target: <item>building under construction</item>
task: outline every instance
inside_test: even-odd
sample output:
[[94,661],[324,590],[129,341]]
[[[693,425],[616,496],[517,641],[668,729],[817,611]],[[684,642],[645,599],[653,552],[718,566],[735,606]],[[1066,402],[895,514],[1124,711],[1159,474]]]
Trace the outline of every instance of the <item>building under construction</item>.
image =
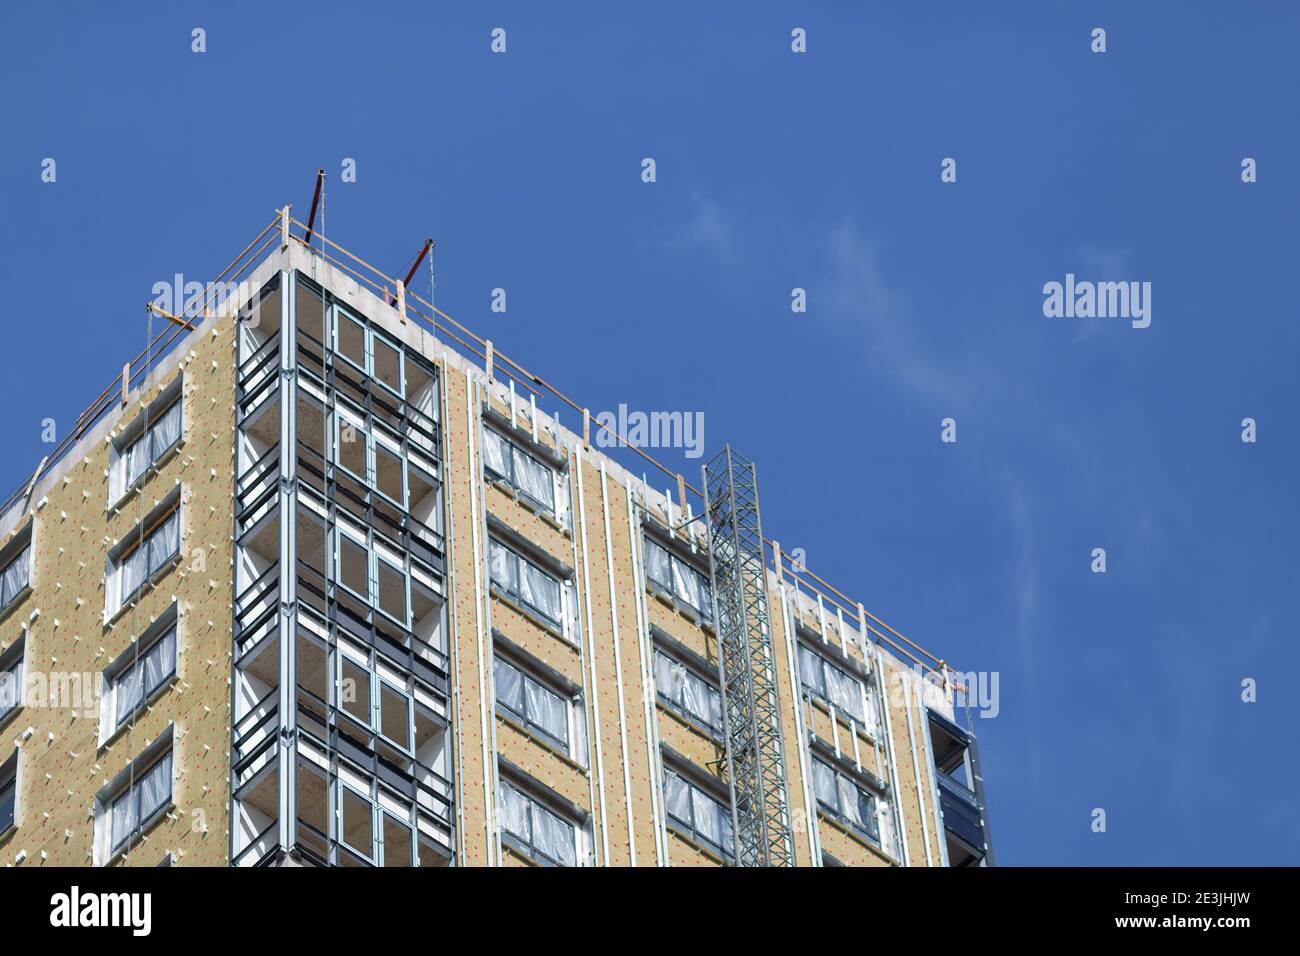
[[699,475],[677,475],[633,447],[605,453],[600,424],[583,406],[409,289],[417,268],[391,278],[315,231],[305,224],[283,209],[201,296],[172,310],[151,306],[152,342],[118,374],[0,511],[0,863],[23,866],[203,865],[952,866],[993,864],[975,737],[952,708],[956,672],[804,567],[789,561],[763,531],[754,463],[729,446],[713,450]]

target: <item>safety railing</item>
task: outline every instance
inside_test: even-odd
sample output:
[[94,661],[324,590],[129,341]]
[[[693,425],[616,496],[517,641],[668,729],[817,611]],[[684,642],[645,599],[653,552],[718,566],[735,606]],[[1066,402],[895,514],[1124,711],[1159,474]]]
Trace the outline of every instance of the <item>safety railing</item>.
[[297,601],[300,611],[312,615],[318,624],[325,628],[332,624],[352,638],[373,646],[395,666],[406,669],[445,697],[448,693],[449,659],[448,654],[408,629],[391,624],[371,607],[365,616],[336,600],[332,592],[333,585],[320,570],[301,560],[298,564]]
[[327,482],[327,467],[331,469],[329,476],[333,478],[332,466],[315,448],[300,440],[298,446],[299,490],[314,494],[319,502],[336,504],[357,520],[371,527],[375,533],[387,546],[407,552],[428,572],[441,576],[444,572],[444,554],[445,540],[442,534],[412,516],[399,505],[390,506],[401,511],[396,516],[384,507],[377,507],[373,490],[365,495],[358,494],[336,481]]
[[279,707],[278,700],[279,688],[274,688],[261,699],[239,720],[232,726],[232,787],[237,797],[242,789],[266,767],[274,761],[274,749],[278,741],[279,719]]
[[271,865],[281,848],[278,841],[278,821],[273,821],[251,839],[247,846],[233,857],[231,863],[232,867],[254,867]]
[[279,584],[279,567],[278,562],[264,570],[234,597],[234,657],[236,664],[261,644],[264,639],[278,632]]
[[78,417],[73,427],[46,457],[34,473],[0,501],[0,516],[7,515],[14,507],[25,507],[28,495],[42,477],[58,464],[103,417],[120,404],[135,389],[145,382],[159,360],[166,356],[190,330],[221,302],[219,297],[230,285],[246,278],[269,248],[279,240],[277,216],[206,287],[203,295],[189,304],[188,317],[182,315],[180,323],[166,322],[162,331],[148,341],[144,350],[130,360],[112,381]]
[[[490,375],[500,375],[535,397],[550,397],[577,414],[582,419],[584,444],[591,446],[592,429],[605,432],[612,447],[626,448],[675,483],[678,494],[678,506],[684,515],[691,504],[693,513],[703,515],[703,497],[700,491],[680,473],[662,464],[613,428],[591,416],[589,411],[542,377],[498,350],[490,340],[484,339],[408,287],[402,296],[407,316],[419,319],[444,343],[483,365]],[[399,281],[316,231],[312,233],[310,246],[304,240],[306,226],[291,216],[288,223],[291,238],[387,302],[396,304]],[[917,665],[923,672],[937,674],[950,682],[955,673],[947,663],[876,616],[864,611],[859,632],[874,642],[889,647],[892,651]],[[781,581],[840,608],[853,619],[858,619],[858,603],[806,568],[797,571],[781,560],[780,547],[773,539],[764,539],[769,567],[776,571]]]
[[[606,433],[612,446],[625,448],[676,483],[680,508],[685,512],[690,497],[698,514],[704,512],[701,492],[680,473],[656,460],[617,431],[592,416],[589,411],[550,382],[507,355],[413,290],[405,287],[402,298],[407,316],[425,324],[443,343],[482,364],[490,376],[503,375],[526,392],[538,397],[549,396],[581,417],[583,442],[590,447],[593,428]],[[293,242],[343,272],[386,302],[397,303],[399,281],[315,230],[309,236],[306,225],[290,215],[286,206],[281,215],[265,227],[217,277],[217,283],[229,283],[247,276],[265,251],[281,240]],[[0,515],[25,504],[28,491],[120,400],[117,393],[125,386],[127,392],[145,379],[156,362],[174,346],[191,322],[212,307],[208,293],[177,323],[162,331],[127,367],[122,377],[114,380],[79,418],[75,426],[33,474],[0,503]],[[954,672],[944,661],[873,614],[863,613],[861,632],[877,643],[887,646],[926,672],[938,673],[948,680]],[[792,568],[781,560],[779,548],[770,538],[765,542],[770,567],[777,572],[780,580],[814,596],[818,594],[856,619],[858,603],[811,571]]]

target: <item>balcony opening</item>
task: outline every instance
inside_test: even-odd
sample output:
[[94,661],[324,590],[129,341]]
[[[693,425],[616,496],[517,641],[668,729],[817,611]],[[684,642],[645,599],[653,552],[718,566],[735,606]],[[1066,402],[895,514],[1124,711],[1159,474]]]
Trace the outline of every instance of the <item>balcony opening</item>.
[[929,713],[929,730],[934,752],[935,770],[950,866],[982,866],[988,853],[988,843],[982,798],[978,782],[978,759],[973,737],[945,716],[931,709]]

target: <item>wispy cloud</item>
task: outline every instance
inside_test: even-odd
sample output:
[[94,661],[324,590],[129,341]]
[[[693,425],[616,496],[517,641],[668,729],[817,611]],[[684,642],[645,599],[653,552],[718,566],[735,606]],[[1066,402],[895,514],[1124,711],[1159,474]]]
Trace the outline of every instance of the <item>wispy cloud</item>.
[[[1130,253],[1128,249],[1104,248],[1088,240],[1075,249],[1072,259],[1073,269],[1080,278],[1095,282],[1106,281],[1125,281],[1133,278],[1128,274]],[[1075,345],[1094,336],[1105,327],[1102,323],[1091,321],[1075,322],[1075,333],[1071,340],[1071,345]]]
[[968,407],[980,392],[979,370],[940,359],[935,348],[927,346],[915,323],[914,309],[905,292],[887,277],[881,265],[880,246],[851,222],[844,222],[831,231],[825,242],[826,275],[816,292],[815,314],[841,336],[860,343],[873,374],[887,378],[914,397],[920,397],[939,408]]
[[675,258],[700,259],[710,261],[725,285],[732,292],[738,292],[758,268],[752,253],[743,240],[744,233],[733,212],[727,209],[713,197],[696,193],[691,197],[688,217],[645,240],[644,245],[647,249]]

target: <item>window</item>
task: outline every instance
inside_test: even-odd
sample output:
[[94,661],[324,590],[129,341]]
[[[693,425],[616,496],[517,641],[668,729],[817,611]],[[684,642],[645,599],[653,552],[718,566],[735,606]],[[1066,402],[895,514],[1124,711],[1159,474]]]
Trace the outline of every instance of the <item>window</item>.
[[333,311],[334,317],[334,350],[360,371],[372,378],[399,398],[406,394],[406,380],[403,352],[399,347],[372,329],[360,319],[335,306]]
[[20,752],[15,748],[10,758],[0,765],[0,834],[4,834],[8,830],[17,824],[17,787],[18,783],[17,766]]
[[848,776],[820,760],[813,759],[814,788],[819,808],[835,819],[870,838],[874,842],[879,842],[875,797],[860,787]]
[[500,657],[496,657],[494,671],[497,703],[506,712],[529,730],[538,734],[552,743],[573,759],[585,765],[586,746],[585,733],[585,715],[573,700],[539,681],[519,667]]
[[[110,465],[110,502],[116,502],[139,482],[149,467],[163,458],[180,441],[182,430],[182,401],[178,398],[162,412],[147,411],[141,419],[142,424],[147,419],[148,427],[127,443],[115,449]],[[179,378],[174,389],[179,392]]]
[[17,642],[0,656],[0,725],[23,704],[25,649],[26,633]]
[[645,542],[645,564],[647,577],[658,586],[697,611],[707,619],[711,619],[713,612],[711,590],[708,578],[655,542],[647,538]]
[[335,541],[334,558],[335,580],[361,600],[374,607],[403,627],[409,626],[411,610],[410,578],[407,569],[408,555],[372,527],[362,528],[340,519],[334,533]]
[[730,809],[698,787],[671,770],[664,770],[664,798],[669,818],[692,838],[709,846],[729,861],[732,857],[734,850],[731,813]]
[[508,595],[556,626],[563,630],[562,592],[561,584],[554,578],[495,539],[489,539],[489,561],[491,582]]
[[31,556],[30,536],[28,535],[27,541],[16,555],[0,571],[0,614],[7,612],[10,608],[24,593],[30,584]]
[[692,671],[660,650],[655,649],[655,682],[659,695],[718,735],[722,734],[723,722],[720,692]]
[[860,725],[867,725],[863,702],[864,690],[861,682],[845,673],[808,647],[800,643],[798,650],[800,678],[803,686],[841,712],[851,717]]
[[500,829],[511,846],[542,865],[577,866],[577,831],[574,824],[562,818],[508,782],[502,781],[498,789],[498,809]]
[[115,559],[111,560],[110,583],[108,589],[108,610],[111,615],[132,600],[154,576],[179,555],[180,521],[179,505],[166,515],[152,522],[147,521],[141,526],[144,530],[143,535],[137,530],[130,533],[124,541],[125,550]]
[[387,427],[340,401],[333,422],[334,461],[354,479],[372,488],[402,508],[406,508],[408,483],[407,463],[400,438]]
[[484,467],[489,476],[505,481],[518,492],[551,514],[555,514],[555,500],[554,473],[550,468],[522,450],[492,429],[484,428],[483,433],[483,449]]
[[175,676],[177,661],[177,635],[173,612],[169,619],[171,623],[141,638],[106,671],[106,708],[104,712],[104,739],[120,727],[156,693]]
[[164,755],[142,772],[137,772],[125,788],[108,803],[110,854],[114,854],[151,824],[156,816],[172,802],[172,754],[169,749]]

